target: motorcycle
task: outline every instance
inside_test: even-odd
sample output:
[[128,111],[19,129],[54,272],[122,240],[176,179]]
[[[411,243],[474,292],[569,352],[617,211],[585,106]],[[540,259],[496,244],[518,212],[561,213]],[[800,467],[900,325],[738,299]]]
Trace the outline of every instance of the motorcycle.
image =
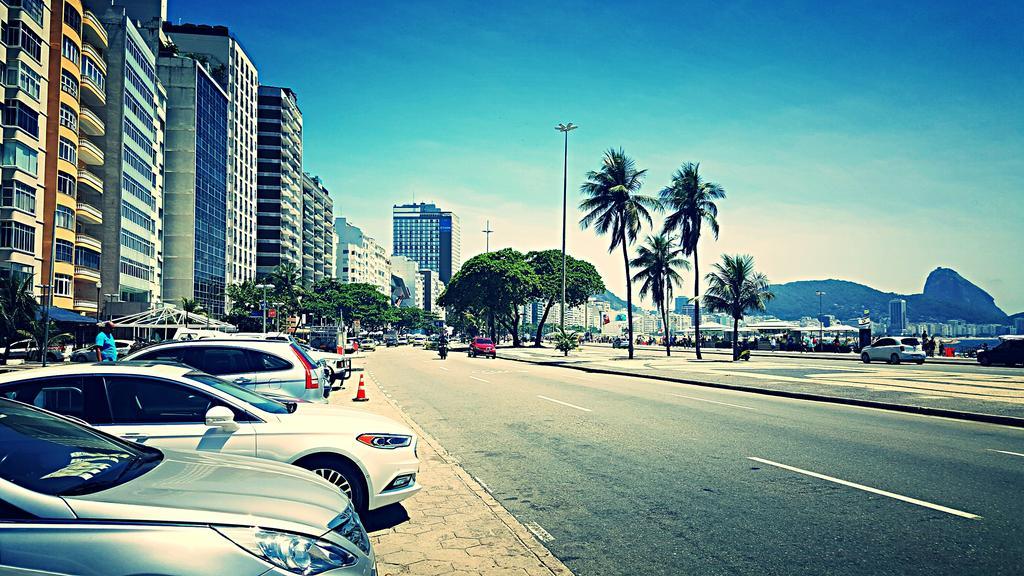
[[448,354],[448,350],[447,346],[440,346],[439,345],[438,350],[439,355],[442,360],[445,360]]

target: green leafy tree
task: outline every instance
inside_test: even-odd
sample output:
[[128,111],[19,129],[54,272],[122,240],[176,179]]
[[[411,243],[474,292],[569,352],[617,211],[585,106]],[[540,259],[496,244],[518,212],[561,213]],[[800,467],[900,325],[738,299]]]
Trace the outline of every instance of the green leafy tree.
[[394,308],[397,317],[393,326],[406,332],[415,331],[422,331],[427,334],[432,334],[436,333],[438,329],[436,323],[439,318],[436,314],[414,307],[402,307],[400,308]]
[[652,224],[651,210],[661,210],[661,204],[656,198],[639,194],[646,171],[637,169],[632,158],[628,157],[622,149],[610,149],[605,153],[601,169],[589,172],[586,176],[587,180],[581,187],[581,192],[585,197],[578,207],[585,213],[579,224],[584,228],[593,227],[598,234],[610,234],[609,253],[621,246],[626,275],[627,326],[629,339],[628,351],[630,360],[634,355],[632,288],[631,283],[629,248],[635,241],[643,223]]
[[207,314],[207,312],[199,302],[195,299],[190,299],[182,296],[181,301],[181,307],[183,311],[192,314]]
[[478,318],[488,318],[490,336],[496,339],[496,324],[500,324],[512,334],[514,346],[520,346],[519,324],[522,305],[531,299],[540,290],[537,276],[523,254],[510,248],[497,251],[475,256],[463,264],[439,298],[438,304],[447,308],[451,314],[469,313]]
[[717,221],[718,210],[715,200],[725,199],[725,189],[715,183],[704,181],[699,172],[699,163],[688,162],[675,172],[670,185],[661,190],[660,194],[662,202],[670,212],[665,218],[664,227],[665,232],[679,231],[681,244],[685,256],[692,256],[694,275],[694,318],[696,357],[701,360],[700,339],[700,281],[698,247],[703,225],[707,226],[717,241],[719,233],[719,225]]
[[633,282],[642,282],[639,294],[643,297],[649,296],[653,300],[662,319],[665,335],[666,355],[671,356],[671,336],[668,318],[668,309],[675,287],[682,285],[682,278],[678,272],[679,269],[690,270],[689,262],[682,258],[682,248],[674,248],[675,239],[672,235],[662,234],[648,236],[646,243],[638,248],[637,257],[632,260],[631,265],[639,270],[633,277]]
[[395,309],[390,305],[389,298],[374,285],[363,283],[343,283],[335,279],[331,278],[322,280],[314,285],[313,289],[309,291],[302,303],[303,312],[325,321],[336,321],[340,310],[346,324],[350,325],[355,321],[359,321],[361,328],[368,330],[379,330],[396,320]]
[[41,319],[29,321],[27,329],[19,330],[19,332],[23,337],[31,339],[35,345],[35,350],[32,359],[38,361],[42,360],[42,355],[52,346],[58,346],[74,340],[73,335],[66,333],[60,333],[56,322],[50,320],[44,321]]
[[30,329],[40,305],[33,294],[33,277],[29,275],[20,275],[9,271],[0,278],[0,346],[3,346],[3,363],[6,364],[9,356],[9,348],[12,343],[20,339],[23,332]]
[[[544,304],[544,310],[540,319],[535,328],[534,345],[539,347],[542,341],[543,329],[553,306],[561,301],[562,289],[562,255],[560,249],[528,252],[526,259],[538,277],[539,289],[537,296]],[[605,290],[605,286],[600,275],[591,263],[566,255],[566,307],[569,308],[585,304],[591,296],[602,294]]]
[[770,290],[769,279],[762,273],[755,272],[753,257],[748,255],[723,255],[720,263],[715,264],[714,271],[705,277],[709,285],[704,297],[704,303],[711,310],[730,314],[734,320],[734,328],[732,342],[733,360],[738,359],[738,333],[739,321],[743,318],[746,311],[764,311],[767,303],[775,296]]
[[301,272],[295,264],[287,262],[278,266],[267,278],[275,287],[269,294],[273,294],[273,298],[267,298],[276,303],[278,316],[286,319],[301,312],[302,300],[308,295],[302,284]]

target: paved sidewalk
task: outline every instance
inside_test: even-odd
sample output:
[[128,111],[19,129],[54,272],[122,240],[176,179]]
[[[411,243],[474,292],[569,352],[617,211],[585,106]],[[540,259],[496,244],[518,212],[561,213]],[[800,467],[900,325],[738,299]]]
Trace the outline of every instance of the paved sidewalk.
[[[861,362],[860,354],[852,353],[808,352],[757,350],[752,350],[751,354],[755,357],[774,358],[812,359],[819,360]],[[965,365],[970,366],[979,364],[975,358],[952,357],[943,357],[936,356],[928,358],[927,363],[932,364]],[[731,355],[731,349],[727,349],[704,346],[701,350],[704,355],[716,355],[723,356],[728,359]],[[635,350],[641,350],[659,352],[664,352],[665,348],[661,346],[647,345],[634,345]],[[584,343],[583,347],[598,349],[602,348],[611,349],[611,344],[603,343]],[[673,353],[694,353],[694,347],[676,347],[672,348]]]
[[572,572],[556,558],[517,520],[510,514],[430,436],[402,412],[373,379],[371,369],[364,372],[368,402],[354,404],[351,400],[359,380],[358,375],[347,381],[345,388],[332,394],[330,403],[365,410],[407,422],[420,437],[418,452],[421,464],[418,480],[423,486],[421,492],[400,504],[368,513],[364,519],[376,552],[379,576],[423,576],[446,575],[487,576],[571,576]]

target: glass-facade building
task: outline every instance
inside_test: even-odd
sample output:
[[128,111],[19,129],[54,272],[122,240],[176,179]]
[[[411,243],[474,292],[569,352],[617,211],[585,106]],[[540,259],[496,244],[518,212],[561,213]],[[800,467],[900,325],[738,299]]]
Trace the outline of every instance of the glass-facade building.
[[433,204],[425,203],[393,205],[393,255],[408,257],[419,264],[420,268],[438,272],[441,282],[448,284],[461,265],[461,249],[459,219],[454,213],[442,210]]

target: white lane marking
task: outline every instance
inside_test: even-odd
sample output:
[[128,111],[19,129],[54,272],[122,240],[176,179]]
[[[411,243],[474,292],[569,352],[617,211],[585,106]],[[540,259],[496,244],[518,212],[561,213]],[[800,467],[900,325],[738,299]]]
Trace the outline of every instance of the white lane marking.
[[992,449],[986,449],[989,451],[1005,454],[1010,455],[1021,457],[1024,457],[1024,453],[1020,453],[1016,452],[1000,450]]
[[696,397],[672,393],[667,393],[672,396],[694,400],[716,404],[738,408],[743,409],[756,411],[757,409],[750,407],[738,405],[717,401]]
[[472,379],[480,381],[486,383],[490,383],[489,381],[484,379],[473,376],[468,376]]
[[593,411],[590,409],[547,397],[542,395],[538,395],[537,397],[551,402],[559,404],[579,410],[587,412]]
[[951,508],[886,491],[798,468],[756,457],[746,457],[750,460],[809,476],[891,498],[954,515],[970,519],[980,519],[981,516]]
[[549,542],[554,540],[553,536],[536,522],[528,522],[523,525],[534,534],[537,538],[543,542]]
[[439,366],[440,369],[445,371],[449,371],[449,369],[442,366]]

